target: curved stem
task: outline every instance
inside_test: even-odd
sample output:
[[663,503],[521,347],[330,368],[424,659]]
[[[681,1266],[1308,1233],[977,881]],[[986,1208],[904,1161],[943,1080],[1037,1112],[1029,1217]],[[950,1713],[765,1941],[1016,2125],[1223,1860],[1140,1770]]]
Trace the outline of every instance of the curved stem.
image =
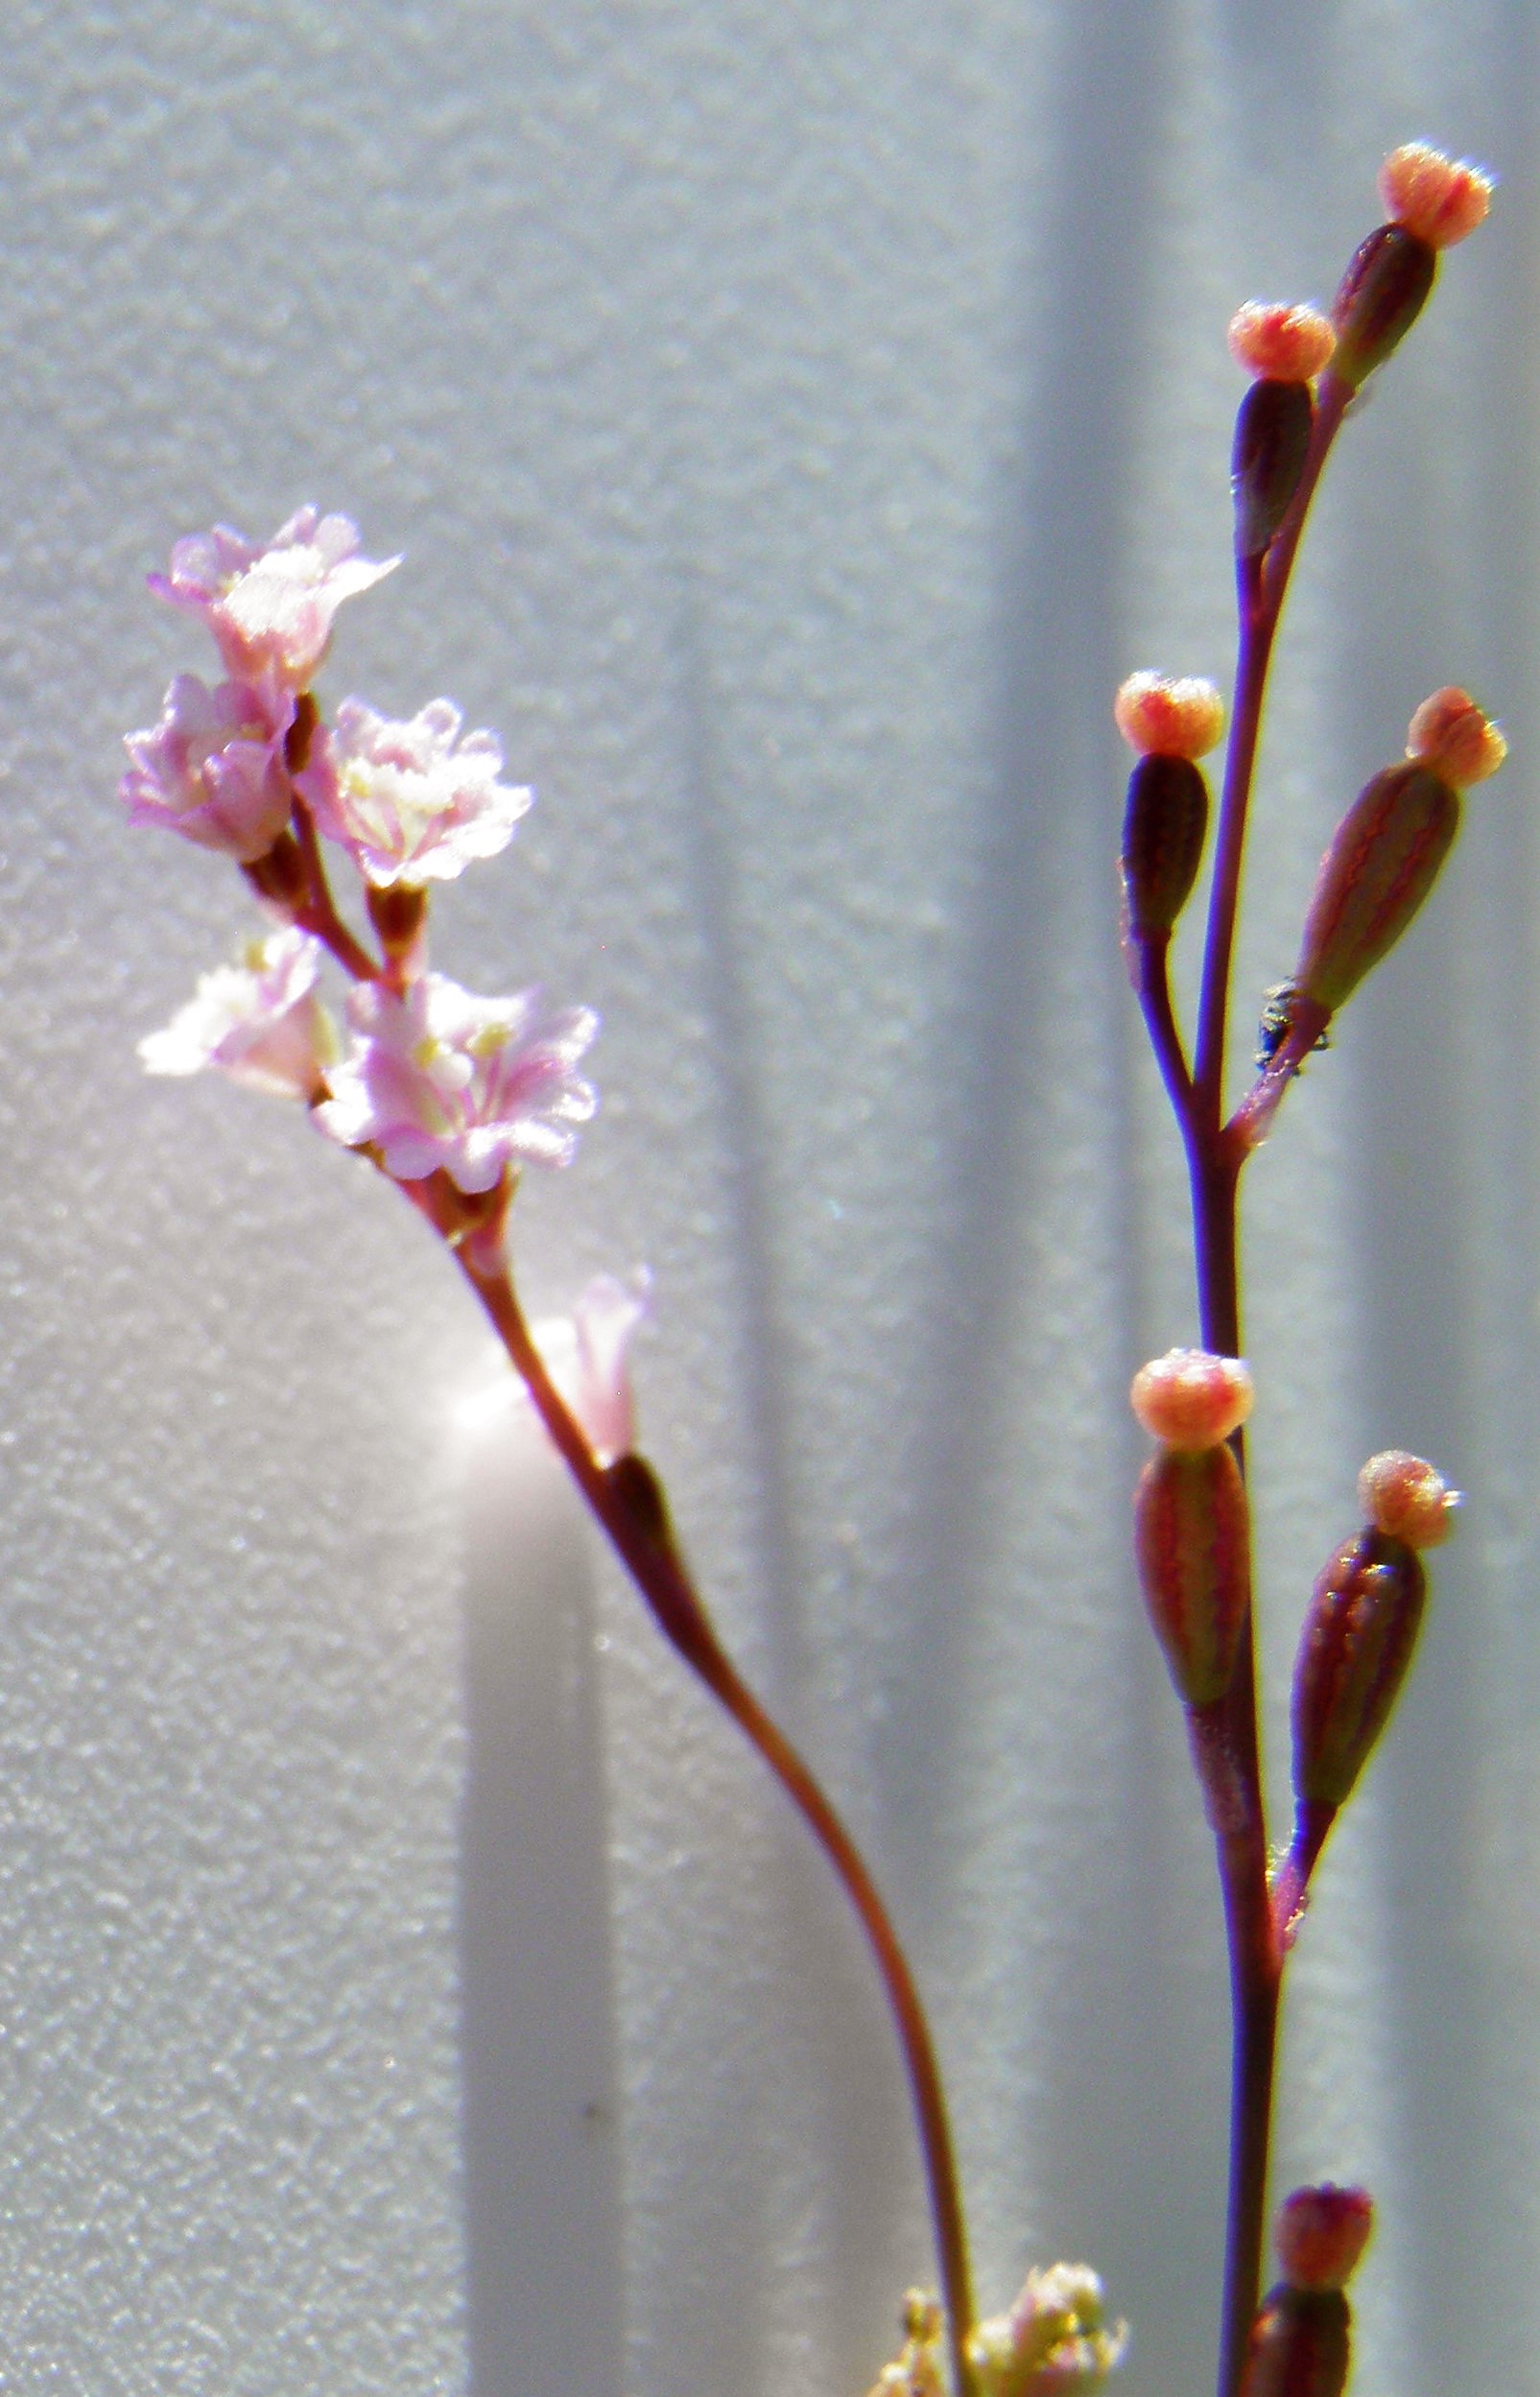
[[965,2227],[958,2172],[936,2050],[914,1980],[894,1928],[860,1853],[812,1771],[746,1685],[722,1648],[674,1542],[657,1484],[640,1458],[624,1458],[614,1468],[602,1467],[555,1387],[532,1338],[506,1270],[489,1270],[462,1246],[456,1256],[575,1481],[667,1637],[744,1733],[811,1829],[848,1898],[867,1939],[892,2014],[913,2106],[936,2240],[956,2397],[973,2397],[974,2383],[966,2349],[974,2319]]
[[1136,948],[1137,991],[1152,1048],[1173,1109],[1180,1121],[1191,1111],[1193,1087],[1192,1078],[1175,1017],[1170,985],[1170,933],[1139,941]]

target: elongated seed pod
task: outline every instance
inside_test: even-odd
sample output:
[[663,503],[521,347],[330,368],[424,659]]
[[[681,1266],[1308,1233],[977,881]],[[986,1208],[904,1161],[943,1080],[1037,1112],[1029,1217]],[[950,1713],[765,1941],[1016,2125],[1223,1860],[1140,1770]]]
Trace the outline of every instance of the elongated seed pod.
[[1436,251],[1430,243],[1405,225],[1393,223],[1381,225],[1362,242],[1347,268],[1330,312],[1339,338],[1330,372],[1356,391],[1368,374],[1387,359],[1415,320],[1431,292],[1437,266]]
[[1384,1727],[1410,1664],[1423,1613],[1427,1580],[1418,1554],[1406,1541],[1371,1527],[1339,1547],[1316,1581],[1298,1650],[1292,1686],[1293,1773],[1296,1795],[1302,1802],[1335,1808],[1344,1803]]
[[1141,757],[1130,774],[1124,824],[1121,863],[1127,908],[1128,932],[1137,941],[1171,932],[1193,889],[1203,850],[1209,809],[1209,793],[1201,769],[1189,758],[1153,752]]
[[1294,983],[1300,995],[1334,1011],[1404,933],[1430,891],[1457,830],[1461,807],[1456,790],[1423,765],[1410,761],[1375,774],[1343,818],[1320,865],[1309,905]]
[[1253,383],[1243,399],[1237,416],[1231,470],[1235,510],[1235,552],[1243,559],[1261,557],[1273,539],[1298,486],[1309,447],[1314,417],[1314,401],[1307,383],[1264,377]]
[[1232,1451],[1222,1444],[1199,1450],[1163,1448],[1145,1467],[1135,1496],[1135,1554],[1147,1609],[1179,1696],[1190,1708],[1210,1705],[1227,1690],[1249,1605],[1249,1526],[1245,1486]]

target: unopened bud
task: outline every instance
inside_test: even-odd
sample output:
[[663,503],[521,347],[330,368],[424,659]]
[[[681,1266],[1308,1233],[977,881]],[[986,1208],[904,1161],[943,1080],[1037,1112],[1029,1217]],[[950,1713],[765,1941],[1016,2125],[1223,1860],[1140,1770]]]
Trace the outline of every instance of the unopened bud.
[[1244,1483],[1232,1451],[1223,1443],[1199,1450],[1165,1447],[1146,1465],[1135,1493],[1135,1554],[1147,1609],[1180,1698],[1191,1708],[1210,1706],[1227,1691],[1249,1607],[1249,1521]]
[[1343,2397],[1350,2361],[1350,2308],[1341,2290],[1304,2291],[1285,2284],[1269,2292],[1254,2321],[1241,2385],[1241,2397]]
[[1228,347],[1236,364],[1255,377],[1292,383],[1309,382],[1328,365],[1336,346],[1336,332],[1329,319],[1318,310],[1306,304],[1245,302],[1233,316],[1228,330]]
[[1142,669],[1125,678],[1115,697],[1115,724],[1125,740],[1143,755],[1156,754],[1195,760],[1213,748],[1221,736],[1224,719],[1223,703],[1217,686],[1208,678],[1169,676]]
[[1309,905],[1300,954],[1293,979],[1300,996],[1335,1011],[1401,937],[1428,894],[1458,828],[1460,801],[1452,786],[1428,767],[1410,761],[1374,775],[1341,821],[1320,865]]
[[1418,707],[1409,728],[1407,754],[1458,790],[1486,778],[1500,768],[1507,755],[1507,744],[1499,726],[1486,716],[1469,694],[1453,685],[1434,693]]
[[1371,1526],[1340,1547],[1316,1580],[1296,1660],[1292,1695],[1294,1788],[1301,1804],[1338,1808],[1346,1800],[1385,1724],[1406,1674],[1420,1626],[1426,1592],[1425,1572],[1415,1550],[1404,1540]]
[[1315,2291],[1342,2290],[1358,2266],[1373,2226],[1373,2203],[1364,2189],[1323,2184],[1297,2189],[1283,2202],[1274,2235],[1286,2282],[1295,2290]]
[[1358,1479],[1358,1496],[1367,1520],[1374,1528],[1418,1550],[1442,1544],[1455,1528],[1462,1494],[1450,1488],[1441,1475],[1428,1462],[1403,1450],[1382,1451],[1366,1462]]
[[1138,940],[1170,932],[1193,890],[1201,857],[1207,827],[1209,794],[1201,770],[1189,758],[1156,751],[1141,756],[1130,777],[1125,815],[1121,862],[1130,935]]
[[1379,173],[1379,190],[1388,217],[1437,250],[1462,241],[1482,223],[1488,213],[1494,180],[1467,161],[1456,161],[1425,143],[1405,144],[1387,155]]
[[1436,249],[1425,238],[1403,225],[1394,223],[1380,226],[1361,244],[1347,269],[1332,306],[1332,317],[1339,338],[1332,364],[1334,375],[1351,390],[1357,390],[1371,371],[1386,360],[1413,323],[1429,296],[1436,270]]
[[1252,383],[1238,413],[1232,454],[1231,475],[1235,510],[1235,549],[1239,558],[1260,558],[1272,540],[1297,489],[1309,448],[1314,418],[1314,402],[1305,381],[1265,378]]
[[1130,1387],[1130,1404],[1143,1428],[1167,1447],[1195,1452],[1221,1444],[1248,1419],[1254,1403],[1253,1380],[1245,1362],[1193,1348],[1175,1348],[1141,1366]]

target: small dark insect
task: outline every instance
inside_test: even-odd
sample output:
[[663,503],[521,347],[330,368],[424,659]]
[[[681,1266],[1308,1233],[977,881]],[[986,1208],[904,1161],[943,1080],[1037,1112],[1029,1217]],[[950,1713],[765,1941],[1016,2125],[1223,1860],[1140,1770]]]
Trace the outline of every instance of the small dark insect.
[[[1264,995],[1264,1007],[1259,1027],[1255,1062],[1258,1072],[1266,1072],[1273,1062],[1292,1028],[1293,1007],[1298,995],[1297,987],[1293,983],[1286,981],[1268,987]],[[1314,1051],[1322,1051],[1330,1046],[1330,1033],[1324,1030],[1313,1044]]]

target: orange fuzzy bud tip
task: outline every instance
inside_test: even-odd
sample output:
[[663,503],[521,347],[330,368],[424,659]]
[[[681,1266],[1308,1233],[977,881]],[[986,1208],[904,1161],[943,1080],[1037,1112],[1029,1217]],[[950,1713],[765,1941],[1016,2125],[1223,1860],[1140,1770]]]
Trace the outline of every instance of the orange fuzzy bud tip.
[[1118,690],[1114,710],[1116,724],[1125,740],[1140,754],[1163,754],[1195,761],[1214,748],[1223,733],[1224,704],[1215,684],[1204,677],[1169,677],[1147,669],[1130,675]]
[[1455,160],[1426,144],[1414,143],[1401,146],[1386,157],[1379,174],[1379,189],[1389,220],[1405,226],[1434,249],[1448,248],[1467,237],[1487,217],[1494,180],[1468,162]]
[[1140,1367],[1129,1389],[1133,1412],[1144,1428],[1166,1447],[1196,1453],[1220,1444],[1249,1417],[1255,1398],[1251,1374],[1244,1362],[1196,1349],[1176,1348]]
[[1296,2190],[1283,2202],[1276,2229],[1276,2243],[1286,2281],[1295,2290],[1318,2291],[1341,2290],[1354,2272],[1369,2238],[1373,2221],[1373,2204],[1367,2193],[1360,2188],[1342,2188],[1327,2183]]
[[1371,1457],[1358,1478],[1358,1495],[1366,1518],[1379,1531],[1399,1539],[1416,1551],[1441,1544],[1452,1532],[1461,1500],[1432,1465],[1405,1451],[1391,1450]]
[[1227,334],[1229,352],[1239,368],[1255,377],[1295,382],[1310,381],[1327,366],[1336,347],[1336,331],[1326,315],[1306,304],[1245,302],[1232,318]]
[[1434,693],[1418,707],[1409,728],[1407,755],[1424,765],[1457,790],[1487,778],[1504,764],[1508,747],[1500,727],[1488,718],[1468,693],[1452,685]]

